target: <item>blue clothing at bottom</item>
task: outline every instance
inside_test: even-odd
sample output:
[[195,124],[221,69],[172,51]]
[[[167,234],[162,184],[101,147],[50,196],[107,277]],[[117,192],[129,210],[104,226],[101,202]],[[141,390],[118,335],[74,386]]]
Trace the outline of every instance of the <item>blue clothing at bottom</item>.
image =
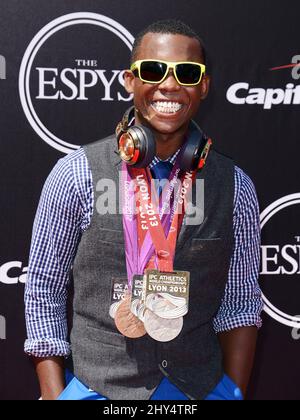
[[[66,372],[66,380],[67,386],[57,400],[109,400],[105,397],[100,395],[88,388],[69,372]],[[241,391],[231,379],[225,374],[222,379],[216,387],[205,399],[209,401],[224,400],[238,401],[243,400],[243,397]],[[154,401],[157,400],[163,401],[178,400],[189,400],[189,398],[184,394],[173,384],[166,378],[164,378],[150,399]]]

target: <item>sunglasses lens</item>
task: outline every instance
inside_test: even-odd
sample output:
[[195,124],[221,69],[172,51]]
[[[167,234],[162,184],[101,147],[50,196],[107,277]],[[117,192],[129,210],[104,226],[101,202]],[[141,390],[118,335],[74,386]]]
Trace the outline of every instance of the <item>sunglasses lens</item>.
[[160,82],[163,78],[164,77],[167,70],[167,66],[165,63],[161,63],[156,61],[148,61],[146,62],[142,62],[140,68],[141,78],[146,81],[153,82]]
[[201,78],[202,74],[202,72],[200,66],[193,64],[188,63],[184,63],[182,64],[178,64],[176,67],[176,71],[177,77],[180,83],[188,85],[193,85],[198,84]]

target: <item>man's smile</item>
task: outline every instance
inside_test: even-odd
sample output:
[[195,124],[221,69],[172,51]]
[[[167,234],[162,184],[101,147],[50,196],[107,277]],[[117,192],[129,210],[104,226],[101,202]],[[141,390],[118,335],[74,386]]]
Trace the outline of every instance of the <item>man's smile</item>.
[[172,115],[173,113],[173,115],[181,111],[184,105],[176,101],[168,101],[164,100],[166,101],[154,101],[151,103],[151,107],[157,112],[161,114]]

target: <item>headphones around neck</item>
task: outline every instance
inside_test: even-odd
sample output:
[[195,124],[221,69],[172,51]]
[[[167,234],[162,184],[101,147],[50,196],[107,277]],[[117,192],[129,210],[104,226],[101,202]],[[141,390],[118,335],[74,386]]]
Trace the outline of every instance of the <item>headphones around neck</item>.
[[[118,145],[119,155],[124,162],[133,167],[140,168],[145,168],[149,166],[153,160],[156,154],[156,142],[152,131],[147,127],[140,125],[129,126],[134,117],[135,107],[130,107],[125,113],[122,120],[118,125],[116,129],[116,134]],[[208,138],[194,121],[191,121],[188,133],[187,142],[183,145],[184,149],[182,153],[179,165],[181,170],[188,172],[203,168],[206,162],[212,143],[211,139]]]

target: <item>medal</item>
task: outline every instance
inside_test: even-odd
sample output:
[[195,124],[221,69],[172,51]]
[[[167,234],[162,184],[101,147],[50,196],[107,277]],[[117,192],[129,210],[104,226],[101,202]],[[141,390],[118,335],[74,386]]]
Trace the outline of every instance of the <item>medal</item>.
[[146,273],[145,296],[145,306],[159,317],[166,319],[176,319],[185,316],[188,312],[189,293],[190,281],[190,272],[161,272],[157,270],[147,270]]
[[144,312],[146,308],[145,307],[143,299],[144,280],[144,276],[135,275],[133,279],[132,289],[131,300],[131,310],[133,314],[143,322],[144,320]]
[[149,336],[155,340],[161,342],[168,342],[173,340],[178,337],[182,330],[183,326],[183,319],[182,317],[170,320],[171,319],[164,319],[158,316],[151,311],[147,309],[145,313],[145,319],[144,323],[145,329]]
[[147,334],[143,322],[138,319],[131,311],[131,296],[126,296],[124,300],[117,309],[115,317],[115,322],[116,326],[120,333],[126,337],[131,338],[140,338]]
[[[181,333],[183,326],[183,318],[188,312],[190,274],[186,272],[174,272],[173,267],[177,238],[182,225],[187,196],[191,191],[193,181],[197,172],[187,172],[180,178],[181,187],[176,190],[176,184],[179,180],[180,172],[178,164],[176,162],[170,177],[170,187],[166,186],[162,196],[173,200],[172,211],[164,212],[172,207],[164,203],[150,190],[151,176],[150,170],[134,168],[130,168],[123,162],[122,182],[123,190],[123,223],[125,239],[125,248],[129,290],[131,291],[131,296],[126,295],[124,301],[111,307],[111,312],[114,316],[116,326],[120,333],[129,338],[139,338],[147,334],[155,340],[161,342],[168,342],[173,340]],[[133,181],[136,188],[129,187]],[[136,211],[132,208],[135,203]],[[163,205],[161,210],[159,203]]]
[[113,303],[110,307],[109,314],[111,318],[115,319],[115,317],[117,310],[121,304],[122,302],[121,300],[118,302]]
[[111,303],[110,307],[109,312],[110,317],[114,319],[118,308],[122,302],[128,290],[128,282],[126,278],[118,278],[112,280],[112,288]]
[[175,319],[186,315],[188,311],[188,307],[187,307],[185,299],[179,298],[177,303],[177,299],[170,295],[164,294],[151,294],[147,296],[147,297],[145,306],[153,312],[158,316],[165,319]]

